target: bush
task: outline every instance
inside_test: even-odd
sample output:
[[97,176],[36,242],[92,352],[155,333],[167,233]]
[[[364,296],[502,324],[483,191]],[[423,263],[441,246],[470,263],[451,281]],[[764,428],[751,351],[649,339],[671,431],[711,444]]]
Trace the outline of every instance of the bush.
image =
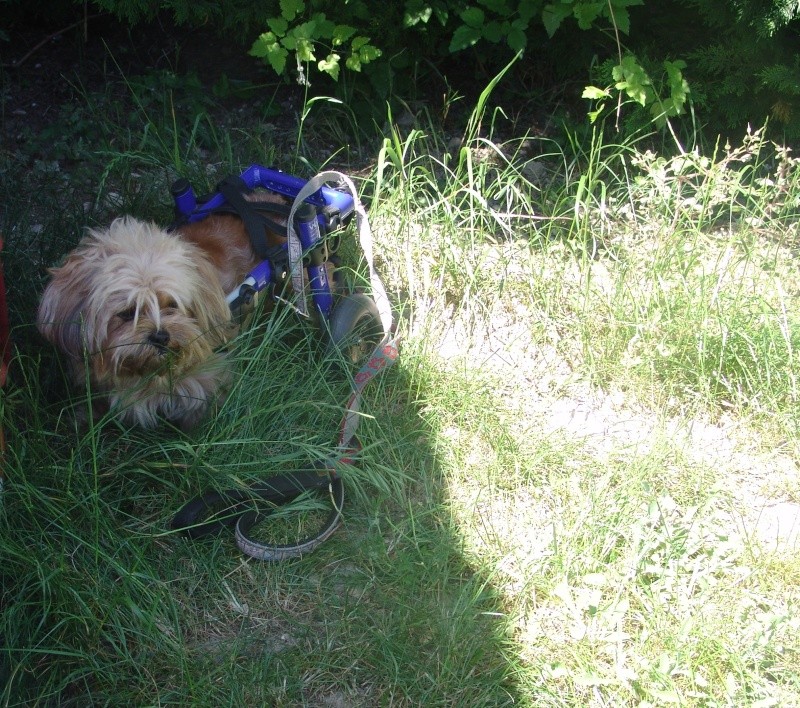
[[[394,96],[408,100],[454,87],[454,93],[472,93],[470,86],[482,86],[518,53],[527,53],[515,72],[526,80],[526,98],[554,89],[546,81],[568,86],[567,102],[577,100],[590,64],[595,67],[593,81],[601,85],[588,96],[595,99],[615,98],[619,92],[646,110],[625,111],[637,128],[644,118],[660,126],[686,112],[690,105],[712,134],[762,124],[767,118],[790,139],[800,136],[800,56],[795,45],[800,5],[782,0],[667,0],[559,0],[405,0],[401,3],[370,3],[365,0],[348,0],[333,6],[325,0],[283,0],[253,3],[249,0],[92,0],[91,5],[133,25],[166,12],[174,22],[194,27],[214,27],[229,40],[236,41],[285,81],[297,80],[319,92],[350,98],[357,92],[368,95],[363,107],[375,106],[382,116],[386,100]],[[20,13],[37,13],[36,4],[23,5],[12,0],[6,28],[19,20]],[[76,1],[51,3],[53,13],[68,7],[79,13]]]

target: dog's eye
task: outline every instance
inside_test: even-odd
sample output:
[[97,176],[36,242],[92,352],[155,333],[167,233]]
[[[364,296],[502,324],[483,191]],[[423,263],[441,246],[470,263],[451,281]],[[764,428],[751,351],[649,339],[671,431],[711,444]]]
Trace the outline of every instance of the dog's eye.
[[136,307],[131,307],[117,313],[117,317],[123,321],[128,322],[132,321],[135,317],[136,311]]
[[173,299],[169,299],[165,304],[164,309],[178,309],[178,305],[176,301]]

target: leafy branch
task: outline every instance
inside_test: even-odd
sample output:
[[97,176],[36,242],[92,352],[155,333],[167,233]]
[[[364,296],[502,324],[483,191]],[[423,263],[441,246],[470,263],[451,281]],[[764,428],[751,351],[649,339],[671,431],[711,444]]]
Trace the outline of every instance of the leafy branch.
[[[278,75],[284,75],[290,53],[294,53],[299,79],[302,83],[309,83],[303,66],[315,62],[317,69],[335,80],[339,79],[342,54],[346,51],[345,67],[353,71],[361,71],[362,66],[380,57],[383,52],[370,42],[370,38],[359,34],[357,29],[350,25],[337,23],[329,19],[324,12],[316,12],[305,22],[295,22],[307,8],[304,0],[280,0],[281,16],[267,20],[269,30],[261,34],[254,42],[249,53],[267,62]],[[321,48],[328,53],[318,60],[316,54]]]

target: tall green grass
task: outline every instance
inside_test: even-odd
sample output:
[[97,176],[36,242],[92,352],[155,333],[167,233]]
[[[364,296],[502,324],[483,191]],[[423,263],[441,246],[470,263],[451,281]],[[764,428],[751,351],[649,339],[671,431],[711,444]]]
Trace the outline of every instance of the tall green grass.
[[[782,546],[777,558],[763,552],[772,545],[753,530],[777,461],[789,481],[797,459],[796,367],[797,279],[791,256],[796,237],[797,163],[780,147],[764,143],[756,133],[740,148],[725,148],[706,158],[697,153],[663,157],[637,149],[635,142],[615,146],[596,131],[587,145],[569,144],[572,153],[540,158],[565,170],[548,185],[532,184],[501,159],[477,174],[466,159],[456,166],[439,157],[423,133],[413,133],[399,151],[396,135],[386,141],[377,170],[385,196],[378,225],[398,299],[411,287],[410,327],[421,350],[442,373],[420,386],[423,416],[436,432],[438,457],[447,477],[447,500],[472,565],[488,573],[505,598],[504,610],[515,639],[514,669],[520,699],[531,704],[792,703],[796,698],[796,644],[791,638],[798,621],[796,591],[774,577],[776,561],[783,574],[793,546]],[[496,189],[498,172],[505,191],[520,196],[509,218],[486,197]],[[470,144],[476,158],[489,143],[494,155],[506,154],[491,132]]]
[[[790,705],[799,701],[797,555],[784,545],[776,551],[756,532],[756,503],[789,490],[797,459],[796,365],[798,279],[792,264],[798,202],[797,165],[788,153],[752,135],[743,147],[669,156],[648,153],[643,140],[611,141],[600,131],[560,141],[523,136],[502,140],[504,114],[492,111],[489,86],[455,151],[432,124],[389,128],[374,149],[375,163],[362,179],[385,281],[396,308],[403,345],[399,362],[367,390],[359,436],[365,446],[356,465],[343,470],[347,492],[344,527],[315,553],[299,560],[269,565],[242,557],[229,535],[194,543],[169,530],[170,517],[185,500],[206,489],[236,486],[331,455],[349,382],[332,374],[317,333],[287,310],[258,318],[233,347],[237,383],[223,407],[191,436],[166,428],[152,434],[124,429],[105,419],[76,431],[74,416],[87,402],[67,392],[54,355],[35,338],[30,323],[45,269],[74,244],[85,221],[103,223],[116,211],[107,195],[141,216],[169,221],[168,184],[180,172],[203,186],[252,162],[280,160],[255,126],[230,137],[210,114],[181,114],[135,90],[134,119],[91,154],[95,183],[87,214],[78,189],[69,208],[53,210],[51,188],[26,193],[24,202],[4,171],[6,258],[18,345],[11,381],[0,399],[8,446],[0,541],[0,700],[5,705],[113,703],[131,705]],[[344,246],[349,278],[363,271],[357,248]],[[302,139],[289,140],[295,167],[307,159]]]

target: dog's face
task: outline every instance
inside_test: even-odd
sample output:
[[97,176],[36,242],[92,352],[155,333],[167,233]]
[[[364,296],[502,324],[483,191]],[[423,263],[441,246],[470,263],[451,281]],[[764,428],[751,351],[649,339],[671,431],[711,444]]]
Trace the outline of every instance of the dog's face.
[[[124,217],[113,222],[107,230],[91,230],[61,267],[51,270],[52,279],[45,290],[38,313],[38,326],[43,335],[75,361],[76,378],[83,374],[84,363],[88,363],[92,385],[111,396],[113,404],[125,396],[151,413],[179,419],[195,405],[191,377],[203,363],[214,359],[214,350],[230,337],[230,313],[216,270],[202,250],[178,237],[164,232],[155,225]],[[143,423],[141,412],[132,412],[132,422]]]

